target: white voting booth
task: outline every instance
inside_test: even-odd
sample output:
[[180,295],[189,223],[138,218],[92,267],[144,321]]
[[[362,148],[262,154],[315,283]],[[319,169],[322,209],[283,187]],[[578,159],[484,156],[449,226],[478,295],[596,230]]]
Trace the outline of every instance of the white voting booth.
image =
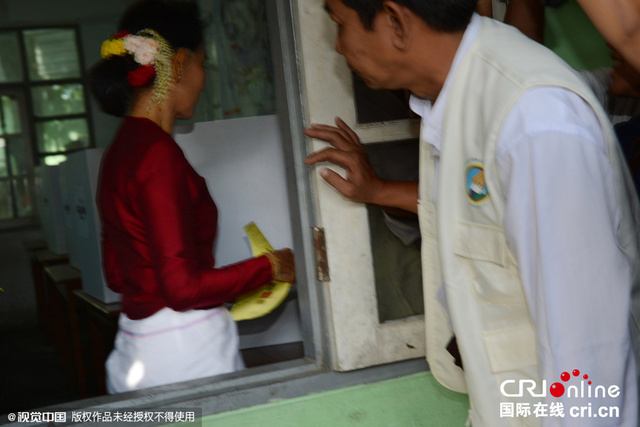
[[39,165],[35,171],[36,177],[35,182],[37,205],[42,231],[49,250],[57,254],[67,254],[67,239],[64,226],[60,177],[60,170],[59,166]]
[[79,251],[77,247],[77,241],[73,237],[75,232],[74,227],[75,222],[74,217],[75,215],[72,190],[74,179],[69,162],[65,161],[58,165],[59,171],[59,178],[61,194],[63,222],[65,233],[69,237],[67,243],[67,251],[69,259],[69,264],[78,269],[80,269]]
[[70,264],[81,271],[83,291],[106,304],[120,301],[120,295],[113,292],[107,287],[102,268],[101,259],[100,234],[100,221],[96,203],[96,193],[101,159],[104,152],[104,148],[95,148],[82,150],[69,154],[66,162],[60,164],[65,212],[65,225],[69,242],[69,256]]
[[[287,192],[283,148],[277,117],[272,115],[254,117],[177,126],[174,135],[189,161],[199,174],[206,179],[207,185],[219,211],[218,230],[214,253],[218,267],[238,262],[252,256],[250,243],[242,227],[253,221],[275,249],[293,247],[293,242]],[[252,348],[301,341],[300,321],[294,286],[291,297],[270,315],[257,319],[239,322],[241,348]]]

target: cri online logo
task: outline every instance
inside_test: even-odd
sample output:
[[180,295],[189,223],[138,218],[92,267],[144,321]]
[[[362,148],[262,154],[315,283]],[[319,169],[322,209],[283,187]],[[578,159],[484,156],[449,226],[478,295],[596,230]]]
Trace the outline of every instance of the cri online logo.
[[[557,398],[561,397],[565,392],[565,388],[563,384],[559,382],[556,382],[551,385],[550,390],[551,395]],[[568,372],[564,372],[560,375],[560,379],[564,382],[568,382],[572,376]],[[577,368],[572,371],[574,377],[580,376],[580,372]],[[583,377],[586,380],[590,377],[586,374],[584,374]],[[593,384],[589,379],[588,384],[589,385]]]
[[[581,373],[578,369],[573,369],[572,375],[567,372],[563,372],[560,376],[561,382],[555,382],[549,388],[549,393],[556,398],[560,398],[566,394],[566,398],[603,398],[608,397],[615,398],[620,395],[620,388],[614,384],[608,387],[601,385],[592,387],[592,382],[587,374],[583,374],[578,384],[564,385],[573,377],[580,377]],[[526,394],[535,397],[546,397],[547,384],[546,380],[541,380],[541,391],[538,387],[538,383],[532,379],[520,379],[519,381],[513,380],[506,380],[501,383],[500,389],[503,396],[512,397],[522,397]]]

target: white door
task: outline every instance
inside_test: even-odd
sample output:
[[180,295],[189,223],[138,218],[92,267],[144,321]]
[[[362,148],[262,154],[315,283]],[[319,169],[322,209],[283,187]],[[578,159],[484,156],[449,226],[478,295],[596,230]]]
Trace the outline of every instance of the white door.
[[[424,316],[419,314],[386,321],[381,315],[387,297],[397,291],[401,293],[405,282],[403,275],[391,279],[391,289],[387,286],[387,281],[375,267],[385,268],[385,257],[395,257],[396,252],[390,242],[394,237],[376,235],[380,230],[374,232],[370,221],[379,220],[379,212],[370,210],[364,205],[346,200],[314,171],[313,178],[318,226],[324,229],[330,280],[323,282],[327,307],[332,354],[332,363],[335,370],[344,371],[406,359],[424,357],[425,351]],[[411,155],[411,140],[417,138],[419,123],[416,119],[396,119],[388,121],[376,121],[376,109],[373,101],[365,93],[357,109],[353,77],[344,60],[334,49],[336,27],[324,9],[324,0],[294,0],[294,15],[297,26],[298,50],[306,125],[313,123],[333,124],[337,115],[351,126],[373,153],[380,153],[377,159],[385,166],[386,153],[400,151],[417,163],[417,149]],[[322,141],[309,141],[309,152],[317,151],[326,146]],[[388,105],[385,100],[395,98],[391,93],[376,93],[382,97],[382,107]],[[413,258],[399,263],[415,263],[415,245],[408,256]],[[374,123],[362,123],[366,114],[368,109]],[[380,241],[379,248],[372,244],[372,239]]]

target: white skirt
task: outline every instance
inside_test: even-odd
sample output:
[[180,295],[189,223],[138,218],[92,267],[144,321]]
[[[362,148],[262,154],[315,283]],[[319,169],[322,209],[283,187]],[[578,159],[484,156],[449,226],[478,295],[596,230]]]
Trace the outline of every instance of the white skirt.
[[145,319],[133,320],[121,313],[119,319],[119,329],[115,339],[114,348],[106,361],[107,391],[112,394],[232,372],[245,367],[239,351],[239,341],[236,323],[226,308],[222,306],[207,310],[192,310],[184,312],[178,312],[165,308]]

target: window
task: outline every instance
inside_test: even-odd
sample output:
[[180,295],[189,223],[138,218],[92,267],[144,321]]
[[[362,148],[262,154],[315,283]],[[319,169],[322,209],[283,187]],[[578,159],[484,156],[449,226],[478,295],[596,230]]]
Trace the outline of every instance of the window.
[[[366,206],[346,200],[313,170],[311,179],[315,198],[316,224],[324,229],[331,282],[326,285],[326,309],[330,318],[329,329],[333,355],[332,366],[334,370],[345,371],[396,361],[423,357],[425,353],[424,319],[419,307],[408,310],[387,307],[382,300],[399,281],[382,274],[380,251],[372,245],[387,238],[379,233],[385,227],[375,226],[381,222],[375,215],[370,215]],[[419,121],[397,115],[383,121],[360,120],[365,114],[355,105],[364,103],[370,111],[375,111],[370,102],[374,97],[361,93],[362,87],[356,84],[344,58],[333,49],[337,27],[323,10],[322,1],[316,1],[311,5],[299,0],[298,9],[299,40],[298,55],[300,56],[304,98],[305,124],[320,123],[333,124],[337,115],[353,128],[369,151],[388,163],[393,157],[386,154],[389,144],[394,146],[393,152],[407,151],[406,157],[417,158],[416,144],[411,142],[418,137]],[[394,262],[399,265],[415,264],[416,250],[410,247],[404,259]],[[309,151],[317,151],[326,146],[325,142],[309,141]],[[396,93],[380,97],[386,107]],[[413,265],[412,277],[416,275],[417,266]],[[404,313],[409,316],[399,317],[396,313]],[[414,295],[421,290],[413,288]]]
[[263,0],[244,0],[222,1],[198,0],[204,25],[207,59],[206,63],[207,73],[206,83],[193,116],[187,122],[198,122],[276,114],[276,98],[271,50],[267,21],[267,3]]
[[36,213],[34,198],[34,166],[41,163],[53,165],[65,160],[65,153],[92,146],[91,128],[83,82],[83,67],[79,52],[77,29],[71,27],[29,28],[0,31],[0,195],[0,220],[4,226],[18,225],[15,220],[33,220]]
[[23,30],[22,34],[28,74],[26,83],[30,93],[32,109],[31,114],[35,127],[36,153],[39,158],[43,158],[45,163],[50,164],[58,162],[51,155],[62,155],[66,152],[91,147],[89,124],[82,80],[82,66],[78,52],[77,33],[74,28],[47,28]]
[[21,91],[7,88],[3,90],[0,86],[0,223],[6,226],[16,226],[30,223],[35,213],[35,201],[33,197],[33,184],[32,161],[28,144],[29,140],[25,118],[24,100]]
[[19,36],[18,31],[12,31],[10,32],[4,32],[0,33],[0,83],[11,83],[23,81],[23,67]]

